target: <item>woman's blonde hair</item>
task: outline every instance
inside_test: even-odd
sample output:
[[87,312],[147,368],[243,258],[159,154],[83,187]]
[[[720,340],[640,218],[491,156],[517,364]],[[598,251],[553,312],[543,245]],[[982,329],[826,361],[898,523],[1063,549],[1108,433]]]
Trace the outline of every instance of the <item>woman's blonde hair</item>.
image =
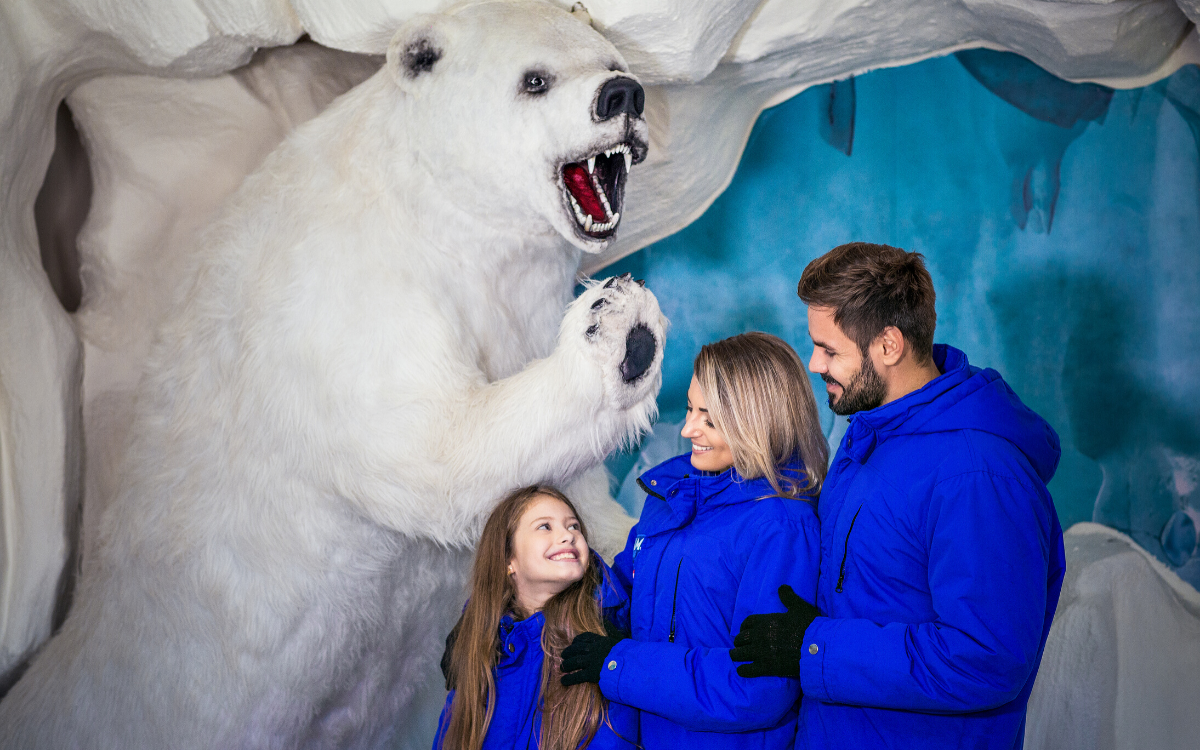
[[[763,332],[748,332],[703,346],[694,363],[694,372],[710,417],[729,445],[737,471],[746,479],[765,477],[779,496],[795,498],[814,497],[819,493],[827,469],[828,447],[820,427],[815,398],[803,363],[795,351],[780,338]],[[807,478],[803,481],[780,471],[780,466],[798,457],[802,460]]]
[[[513,556],[512,538],[523,513],[538,498],[548,496],[564,502],[579,521],[581,534],[586,543],[587,529],[572,503],[559,490],[548,486],[531,486],[510,493],[491,514],[483,530],[473,564],[470,597],[458,624],[449,666],[448,686],[456,690],[442,747],[448,750],[480,750],[492,718],[496,692],[494,673],[500,651],[499,628],[502,617],[509,611],[523,618],[534,613],[519,612],[515,587],[506,569]],[[565,687],[561,685],[561,651],[582,631],[604,634],[602,614],[595,593],[603,577],[596,556],[592,553],[584,577],[550,599],[542,609],[544,620],[541,642],[544,654],[539,700],[542,716],[540,750],[575,750],[590,743],[600,723],[606,719],[607,704],[596,684],[588,683]]]

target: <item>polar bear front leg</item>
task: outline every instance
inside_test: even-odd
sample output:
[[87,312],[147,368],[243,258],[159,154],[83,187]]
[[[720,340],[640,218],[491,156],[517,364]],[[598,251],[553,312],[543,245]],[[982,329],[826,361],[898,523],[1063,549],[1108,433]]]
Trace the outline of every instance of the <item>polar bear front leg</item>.
[[[622,444],[633,442],[648,429],[657,412],[656,397],[660,387],[666,321],[653,294],[627,274],[600,282],[590,282],[587,290],[569,306],[560,327],[558,344],[551,356],[533,362],[517,374],[477,389],[463,404],[447,439],[440,442],[449,453],[441,456],[442,478],[453,485],[443,489],[452,506],[446,519],[456,522],[488,512],[500,494],[513,488],[543,482],[566,486],[584,471],[601,463],[607,454]],[[598,515],[620,509],[610,502]],[[607,547],[624,541],[604,540]]]

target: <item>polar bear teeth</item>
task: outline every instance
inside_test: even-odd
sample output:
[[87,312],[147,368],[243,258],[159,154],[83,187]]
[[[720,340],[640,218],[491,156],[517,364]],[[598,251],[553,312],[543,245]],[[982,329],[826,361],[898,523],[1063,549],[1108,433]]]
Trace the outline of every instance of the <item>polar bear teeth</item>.
[[575,220],[584,233],[595,238],[603,238],[611,234],[619,222],[625,181],[634,159],[633,151],[630,145],[621,143],[594,154],[579,162],[566,163],[562,169],[562,178]]

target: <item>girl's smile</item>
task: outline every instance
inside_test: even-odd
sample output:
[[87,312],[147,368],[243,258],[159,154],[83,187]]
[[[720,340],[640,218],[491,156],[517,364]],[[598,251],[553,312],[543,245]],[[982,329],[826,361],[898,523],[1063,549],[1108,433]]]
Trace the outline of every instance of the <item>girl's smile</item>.
[[582,578],[589,562],[587,543],[580,530],[580,523],[568,506],[554,497],[543,495],[532,502],[521,516],[512,535],[512,557],[509,562],[509,573],[512,577],[519,605],[528,613],[539,611],[549,599]]

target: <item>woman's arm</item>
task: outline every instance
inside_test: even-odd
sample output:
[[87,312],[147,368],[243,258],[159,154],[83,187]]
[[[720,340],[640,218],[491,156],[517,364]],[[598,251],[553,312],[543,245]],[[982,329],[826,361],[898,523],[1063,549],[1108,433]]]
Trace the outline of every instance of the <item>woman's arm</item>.
[[[614,645],[602,664],[599,684],[606,698],[662,716],[692,730],[734,732],[772,728],[785,718],[801,694],[799,680],[786,678],[743,678],[736,673],[736,664],[729,658],[732,632],[726,642],[710,648],[690,648],[679,644],[625,640]],[[737,589],[732,622],[733,628],[751,613],[782,610],[777,591],[786,582],[803,595],[815,596],[820,547],[819,528],[814,518],[811,522],[776,521],[757,530],[748,543],[754,544]]]

